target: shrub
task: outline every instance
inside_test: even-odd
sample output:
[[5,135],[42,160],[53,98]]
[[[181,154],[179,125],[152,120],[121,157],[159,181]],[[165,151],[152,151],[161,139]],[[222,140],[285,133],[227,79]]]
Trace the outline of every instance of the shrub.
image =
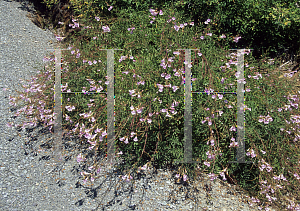
[[[91,39],[81,40],[74,37],[70,52],[65,53],[62,77],[63,91],[83,92],[103,89],[101,83],[105,81],[107,63],[106,52],[98,49],[125,49],[121,51],[115,51],[115,122],[116,128],[115,139],[118,156],[125,160],[126,177],[136,176],[135,172],[154,164],[160,169],[167,161],[178,168],[178,180],[192,182],[195,177],[196,169],[208,173],[212,180],[218,177],[235,181],[243,188],[262,201],[275,203],[285,195],[279,189],[285,187],[298,199],[297,191],[299,186],[297,170],[300,161],[298,139],[298,97],[290,93],[297,91],[271,71],[273,67],[266,64],[266,58],[257,62],[252,55],[246,52],[244,65],[245,85],[245,119],[246,123],[245,146],[247,154],[247,161],[252,160],[254,165],[246,164],[228,163],[235,160],[236,96],[211,92],[217,91],[236,92],[236,84],[244,81],[236,81],[236,54],[229,51],[230,38],[226,35],[217,34],[211,27],[212,21],[206,20],[203,27],[193,29],[193,22],[185,24],[172,7],[168,10],[151,11],[151,16],[145,11],[137,11],[130,14],[123,10],[116,14],[118,18],[107,19],[100,17],[83,21],[80,25],[74,18],[72,24],[86,27],[78,32],[78,36],[84,35]],[[66,94],[63,99],[64,125],[76,125],[68,135],[75,135],[80,138],[81,143],[97,154],[105,148],[106,133],[105,129],[105,95],[78,95]],[[40,120],[52,130],[53,115],[45,115],[53,105],[53,65],[49,70],[43,72],[38,76],[40,86],[27,89],[28,92],[40,92],[23,94],[21,98],[27,101],[31,99],[31,107],[18,110],[17,115],[23,111],[36,122]],[[202,94],[193,94],[193,130],[193,159],[198,160],[200,164],[175,164],[173,160],[182,160],[184,156],[183,142],[184,112],[184,69],[186,65],[192,65],[193,91],[207,91]],[[95,162],[89,164],[90,168],[83,175],[84,181],[97,179],[99,164],[95,155]],[[185,62],[183,52],[176,49],[201,49],[192,53],[191,64]],[[263,76],[257,70],[263,63],[271,72]],[[84,158],[85,154],[79,154],[78,162],[86,162]],[[10,97],[12,105],[16,105],[16,98]],[[266,189],[259,193],[259,188]]]

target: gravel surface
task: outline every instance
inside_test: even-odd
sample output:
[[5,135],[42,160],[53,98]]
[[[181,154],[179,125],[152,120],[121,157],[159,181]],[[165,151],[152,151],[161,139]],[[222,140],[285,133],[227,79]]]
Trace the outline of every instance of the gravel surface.
[[0,0],[0,79],[0,177],[0,210],[140,210],[223,210],[258,210],[247,203],[248,199],[231,185],[224,184],[219,181],[211,182],[204,176],[195,185],[198,189],[192,189],[191,185],[177,184],[174,180],[174,171],[159,169],[156,174],[152,174],[155,170],[151,169],[145,174],[138,174],[139,178],[134,177],[135,184],[123,181],[120,177],[120,172],[114,170],[108,166],[104,166],[100,173],[100,178],[92,183],[83,183],[80,174],[83,167],[76,162],[76,157],[80,152],[76,146],[76,139],[64,138],[65,148],[69,150],[64,158],[63,162],[57,163],[52,159],[51,142],[53,138],[51,133],[47,133],[47,129],[40,125],[35,127],[21,129],[7,127],[8,123],[20,124],[27,119],[21,116],[14,118],[12,112],[16,110],[9,104],[9,96],[16,96],[16,90],[23,91],[19,79],[28,80],[39,70],[34,67],[42,68],[42,61],[45,55],[50,55],[50,51],[45,50],[54,47],[50,40],[55,43],[55,37],[50,31],[39,28],[26,17],[27,11],[22,9],[28,4]]

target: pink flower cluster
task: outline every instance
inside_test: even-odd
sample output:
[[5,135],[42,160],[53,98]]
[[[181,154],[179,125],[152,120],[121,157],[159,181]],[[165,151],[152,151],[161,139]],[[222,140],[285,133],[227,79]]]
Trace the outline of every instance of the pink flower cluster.
[[264,122],[264,124],[268,124],[269,122],[273,121],[272,117],[269,116],[269,114],[266,116],[262,116],[261,114],[258,121],[260,122]]

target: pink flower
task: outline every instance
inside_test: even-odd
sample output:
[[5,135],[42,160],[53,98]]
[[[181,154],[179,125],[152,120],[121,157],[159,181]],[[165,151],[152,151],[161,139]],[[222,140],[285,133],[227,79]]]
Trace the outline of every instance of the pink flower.
[[205,24],[208,24],[210,21],[210,19],[207,19],[207,21],[205,21]]
[[[150,11],[151,15],[155,16],[159,13],[156,12],[154,12],[156,11],[152,9],[148,10]],[[160,14],[162,14],[162,11],[160,9]]]
[[212,173],[208,174],[208,175],[212,181],[216,179],[218,177],[213,173]]
[[174,93],[177,89],[180,89],[176,86],[173,86],[172,88]]
[[129,182],[132,178],[133,180],[132,176],[128,177],[130,176],[126,175],[121,177],[123,178],[122,179],[127,181],[125,182]]
[[228,147],[234,147],[239,146],[238,143],[239,142],[234,142],[230,143],[230,146]]
[[295,173],[296,174],[292,175],[298,179],[300,179],[299,175]]
[[268,124],[269,122],[273,121],[272,116],[271,118],[268,114],[267,116],[260,116],[258,121],[260,122],[264,122],[264,124]]
[[214,139],[210,140],[211,144],[211,146],[214,146],[214,140],[212,140]]
[[[256,156],[255,152],[252,148],[249,153],[248,151],[246,154],[248,156],[252,155],[251,156],[251,158],[257,157]],[[248,150],[249,152],[249,149]]]
[[211,152],[207,151],[206,154],[207,155],[209,159],[214,159],[215,157],[215,155],[209,153]]
[[236,42],[236,44],[241,37],[234,37],[233,43],[234,42]]
[[86,160],[86,158],[83,158],[81,152],[77,157],[77,162],[81,162]]
[[137,110],[137,113],[142,113],[143,108],[141,108]]
[[100,173],[101,169],[102,168],[98,168],[96,172],[98,175]]
[[[147,168],[147,164],[145,165],[139,169],[143,170],[146,170]],[[148,169],[149,169],[149,168],[148,167]]]
[[223,177],[223,181],[226,181],[227,180],[224,173],[226,170],[224,170],[220,173],[220,177],[221,175]]
[[232,126],[230,129],[230,131],[236,131],[236,127]]
[[110,32],[110,28],[107,26],[102,26],[102,28],[104,31],[105,32]]

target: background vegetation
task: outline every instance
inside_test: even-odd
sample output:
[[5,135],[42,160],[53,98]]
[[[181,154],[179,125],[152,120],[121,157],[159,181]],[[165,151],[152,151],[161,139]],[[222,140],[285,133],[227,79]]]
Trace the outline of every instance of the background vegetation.
[[[256,0],[219,0],[199,1],[195,0],[187,1],[183,0],[179,1],[171,1],[147,0],[143,1],[121,0],[109,0],[105,1],[99,0],[71,0],[67,3],[73,10],[74,15],[86,19],[93,17],[97,14],[101,14],[106,17],[115,18],[117,13],[122,10],[129,14],[135,11],[145,11],[149,8],[158,8],[167,7],[173,4],[176,12],[182,16],[184,22],[190,18],[198,26],[204,22],[208,18],[212,20],[212,29],[215,29],[219,34],[223,33],[229,36],[233,36],[237,35],[241,36],[241,40],[237,43],[231,43],[230,48],[251,48],[255,49],[252,55],[256,58],[262,58],[265,52],[272,58],[280,56],[284,53],[289,55],[286,60],[294,55],[300,47],[299,35],[300,29],[300,2],[296,0],[285,1],[277,0],[264,0],[260,1]],[[56,0],[43,0],[50,10],[62,1]],[[111,12],[105,9],[108,5],[114,8]]]

